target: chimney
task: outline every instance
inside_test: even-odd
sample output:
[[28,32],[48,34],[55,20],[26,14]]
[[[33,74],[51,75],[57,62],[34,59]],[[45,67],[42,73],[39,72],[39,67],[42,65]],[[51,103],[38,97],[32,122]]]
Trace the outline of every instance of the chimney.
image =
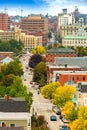
[[9,95],[5,95],[6,102],[7,101],[11,98],[10,97]]
[[67,68],[67,64],[65,64],[65,68]]

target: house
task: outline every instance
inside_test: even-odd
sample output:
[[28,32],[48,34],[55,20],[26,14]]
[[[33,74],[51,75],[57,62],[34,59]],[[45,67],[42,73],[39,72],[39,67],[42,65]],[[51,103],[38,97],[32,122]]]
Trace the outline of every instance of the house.
[[12,130],[11,128],[13,128],[13,130],[27,130],[31,130],[31,116],[27,111],[27,104],[24,98],[10,98],[9,96],[5,96],[5,98],[0,98],[0,130]]
[[2,64],[9,64],[12,60],[13,62],[13,59],[9,57],[7,57],[2,60],[1,61]]

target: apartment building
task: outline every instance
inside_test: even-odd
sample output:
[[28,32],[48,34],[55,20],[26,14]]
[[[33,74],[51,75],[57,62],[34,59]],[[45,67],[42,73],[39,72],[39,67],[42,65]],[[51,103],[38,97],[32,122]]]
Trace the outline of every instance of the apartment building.
[[70,25],[74,23],[74,17],[72,13],[67,13],[67,9],[63,9],[63,12],[58,14],[58,28],[59,30],[61,26],[64,25]]
[[40,35],[38,36],[42,36],[42,41],[43,45],[47,44],[48,30],[48,19],[46,18],[41,15],[29,15],[28,18],[23,18],[21,21],[21,29],[25,31],[29,31],[29,33],[30,33],[37,36]]
[[42,46],[42,36],[38,36],[30,35],[25,35],[25,33],[22,33],[20,37],[22,41],[24,44],[24,48],[27,49],[31,49],[31,50],[37,47],[38,46]]
[[33,49],[40,45],[41,47],[42,45],[42,36],[35,36],[27,34],[21,32],[21,29],[16,29],[13,31],[0,31],[0,39],[3,40],[9,40],[14,39],[18,41],[21,40],[23,42],[25,50],[26,49]]
[[0,13],[0,30],[8,31],[9,27],[9,18],[8,14],[4,13]]

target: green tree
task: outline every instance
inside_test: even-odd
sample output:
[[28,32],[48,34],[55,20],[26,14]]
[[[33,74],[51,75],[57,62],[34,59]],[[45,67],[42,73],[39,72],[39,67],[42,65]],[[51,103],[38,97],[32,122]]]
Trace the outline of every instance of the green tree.
[[31,92],[28,93],[30,94],[26,93],[25,94],[25,99],[27,103],[27,109],[30,113],[30,109],[33,101],[32,96],[33,96]]
[[50,40],[52,38],[52,34],[50,30],[48,34],[48,39]]
[[39,65],[38,63],[34,69],[34,73],[33,80],[36,82],[40,83],[41,86],[44,86],[47,82],[47,71],[46,64],[44,62],[40,62]]
[[0,97],[4,97],[6,93],[6,87],[5,86],[1,86],[0,84]]
[[8,94],[9,95],[12,97],[23,97],[27,91],[26,87],[22,84],[22,80],[21,77],[17,76],[16,76],[14,80],[12,85],[10,86],[10,90]]
[[84,47],[82,46],[80,47],[78,47],[78,52],[79,54],[77,55],[82,56],[86,56],[87,54]]
[[11,85],[12,84],[15,77],[13,74],[11,74],[3,76],[2,83],[3,86],[7,86],[6,87]]
[[0,46],[0,51],[10,51],[10,46],[9,41],[1,41]]
[[16,61],[11,61],[13,62],[10,62],[7,66],[5,74],[7,75],[10,74],[14,74],[15,76],[19,75],[20,77],[23,73],[23,70],[22,65],[17,63]]

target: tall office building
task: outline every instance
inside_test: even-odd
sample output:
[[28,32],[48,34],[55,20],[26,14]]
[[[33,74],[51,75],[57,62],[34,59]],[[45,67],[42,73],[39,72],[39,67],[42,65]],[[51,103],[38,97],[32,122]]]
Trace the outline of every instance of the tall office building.
[[28,18],[22,18],[21,21],[21,29],[27,31],[31,34],[37,36],[39,35],[42,36],[42,41],[43,45],[46,45],[47,44],[48,30],[48,19],[41,15],[29,15]]
[[58,28],[59,30],[61,26],[64,25],[70,25],[74,23],[74,17],[72,13],[67,13],[67,9],[63,9],[63,12],[59,14],[58,15]]
[[8,31],[9,27],[9,18],[8,14],[4,13],[0,13],[0,30]]

